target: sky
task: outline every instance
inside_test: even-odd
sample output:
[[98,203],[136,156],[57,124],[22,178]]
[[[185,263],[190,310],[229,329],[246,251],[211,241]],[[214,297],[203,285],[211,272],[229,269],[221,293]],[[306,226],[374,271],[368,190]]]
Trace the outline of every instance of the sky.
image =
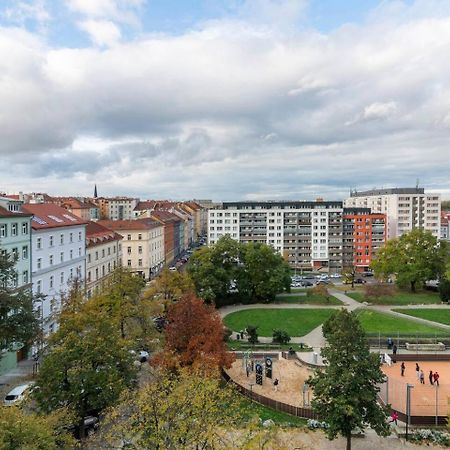
[[308,200],[320,197],[334,201],[348,197],[349,189],[420,186],[450,199],[450,0],[18,0],[0,0],[0,192],[47,192],[54,195],[92,195],[96,183],[100,195],[129,195],[143,198],[237,200]]

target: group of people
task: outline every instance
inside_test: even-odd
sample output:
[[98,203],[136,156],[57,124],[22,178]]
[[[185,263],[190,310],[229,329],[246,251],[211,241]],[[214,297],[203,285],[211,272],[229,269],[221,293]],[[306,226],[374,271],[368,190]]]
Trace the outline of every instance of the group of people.
[[[424,372],[420,367],[418,363],[416,363],[416,367],[415,368],[417,380],[422,384],[425,384],[425,376]],[[430,384],[439,386],[439,374],[436,370],[433,374],[433,372],[431,369],[428,376]],[[402,362],[401,367],[401,376],[404,376],[405,372],[405,364],[406,363]]]

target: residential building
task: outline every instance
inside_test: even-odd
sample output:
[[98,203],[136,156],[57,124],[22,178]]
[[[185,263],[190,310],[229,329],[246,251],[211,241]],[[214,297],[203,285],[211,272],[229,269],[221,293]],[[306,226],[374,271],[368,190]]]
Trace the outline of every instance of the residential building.
[[180,239],[180,227],[181,219],[174,214],[167,211],[154,210],[149,212],[149,217],[156,221],[160,222],[164,227],[164,239],[165,261],[165,265],[169,265],[181,254],[181,249],[179,245]]
[[[17,277],[10,288],[31,288],[31,214],[22,213],[18,210],[16,201],[5,198],[0,198],[0,217],[0,253],[12,256],[16,259],[15,268],[17,273]],[[27,353],[27,348],[19,343],[14,351],[9,351],[0,349],[0,374],[12,369],[17,366],[17,362],[25,358]]]
[[292,267],[301,270],[320,270],[332,273],[341,271],[343,258],[342,252],[343,222],[343,202],[333,201],[302,202],[298,201],[288,202],[275,202],[224,202],[221,209],[212,209],[208,211],[208,244],[214,244],[222,236],[227,234],[241,242],[259,242],[268,244],[282,254]]
[[101,197],[92,199],[92,202],[96,204],[99,208],[100,212],[100,216],[102,220],[128,220],[133,219],[134,215],[133,211],[139,200],[135,198],[123,197],[114,197],[110,198]]
[[450,241],[450,212],[446,211],[442,211],[441,213],[440,232],[440,239],[447,241]]
[[34,216],[31,221],[32,231],[32,274],[33,292],[42,296],[41,300],[36,305],[41,317],[42,328],[45,336],[57,329],[56,313],[60,310],[62,297],[69,292],[71,283],[75,278],[84,281],[86,269],[86,222],[63,208],[52,203],[38,203],[23,205],[23,211]]
[[362,192],[354,191],[350,193],[350,197],[345,200],[345,206],[349,208],[359,207],[370,208],[372,213],[382,213],[386,215],[387,223],[387,238],[390,239],[399,237],[405,233],[417,228],[428,230],[436,237],[440,237],[440,221],[441,207],[440,194],[426,194],[424,188],[406,188],[376,189]]
[[86,221],[94,221],[100,219],[100,211],[99,207],[86,198],[68,197],[56,197],[53,202],[66,209],[75,215]]
[[343,267],[354,267],[357,272],[367,272],[376,253],[380,248],[384,246],[386,239],[386,216],[382,214],[371,213],[369,208],[355,208],[351,209],[344,209],[343,222]]
[[122,264],[122,247],[121,242],[123,238],[121,235],[95,222],[89,221],[86,228],[86,294],[89,299],[104,283],[116,267]]
[[133,220],[102,220],[97,223],[120,234],[123,238],[122,245],[122,265],[137,273],[147,280],[152,278],[158,274],[164,265],[164,228],[163,224],[149,218],[142,218]]

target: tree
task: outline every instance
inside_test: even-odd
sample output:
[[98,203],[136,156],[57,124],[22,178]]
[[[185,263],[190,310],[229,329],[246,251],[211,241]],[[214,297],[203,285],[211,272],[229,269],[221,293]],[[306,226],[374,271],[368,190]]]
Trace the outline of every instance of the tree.
[[251,242],[247,244],[242,244],[242,266],[237,279],[237,287],[241,296],[247,296],[252,302],[269,301],[275,299],[276,294],[284,290],[290,291],[291,278],[289,264],[273,248],[265,244]]
[[291,338],[288,333],[284,330],[281,330],[277,329],[273,331],[273,342],[276,343],[283,344],[287,344],[291,339]]
[[150,288],[145,291],[145,296],[157,297],[163,300],[171,302],[179,300],[184,294],[196,290],[193,282],[189,275],[185,272],[175,271],[169,271],[166,267],[152,284]]
[[403,235],[398,239],[389,240],[384,247],[377,252],[376,257],[372,263],[372,267],[377,277],[385,280],[395,274],[397,284],[401,287],[409,286],[412,293],[415,292],[418,285],[424,285],[426,281],[440,278],[444,272],[448,258],[448,248],[446,242],[438,240],[431,232],[419,229],[415,229]]
[[15,288],[18,275],[15,269],[15,260],[9,255],[0,253],[0,349],[6,349],[11,350],[18,345],[23,345],[32,342],[38,335],[40,330],[39,321],[33,308],[33,298],[31,289],[27,288]]
[[168,324],[165,331],[165,346],[163,352],[156,356],[153,360],[155,364],[171,368],[196,365],[202,365],[213,368],[229,367],[234,359],[234,355],[228,352],[224,340],[225,330],[221,318],[213,306],[205,304],[203,300],[196,297],[194,293],[188,293],[176,303],[171,306],[168,312]]
[[72,436],[67,433],[64,428],[61,414],[52,414],[44,416],[35,414],[25,414],[21,408],[0,406],[0,449],[5,450],[42,450],[69,449],[75,447],[75,442]]
[[317,285],[310,289],[308,289],[306,294],[308,298],[309,297],[315,295],[323,297],[327,299],[327,301],[329,300],[330,296],[329,290],[325,284],[317,284]]
[[324,368],[317,371],[308,381],[314,391],[312,406],[315,411],[330,426],[325,431],[330,441],[340,434],[347,438],[347,450],[351,450],[351,432],[356,428],[364,429],[369,426],[382,436],[389,434],[389,426],[387,422],[387,408],[382,407],[377,401],[378,384],[384,381],[384,375],[380,368],[379,355],[370,352],[361,324],[354,313],[342,309],[324,322],[323,329],[324,335],[327,340],[327,345],[321,352],[326,364]]
[[152,449],[172,449],[187,448],[192,449],[219,448],[232,448],[226,444],[227,436],[223,431],[236,427],[242,420],[241,400],[230,386],[222,387],[220,378],[209,376],[203,373],[183,369],[177,376],[169,372],[161,371],[154,373],[153,381],[145,386],[137,393],[132,393],[117,407],[111,410],[105,420],[106,424],[105,429],[110,430],[104,438],[114,449],[127,443],[129,447],[137,450]]
[[439,284],[439,293],[440,297],[443,302],[450,302],[450,281],[446,278],[442,278]]
[[257,332],[258,326],[251,325],[247,325],[246,330],[246,332],[248,336],[248,342],[252,344],[254,344],[258,343],[258,336]]
[[79,425],[80,435],[84,436],[84,417],[93,412],[101,410],[117,401],[122,391],[132,386],[136,377],[136,371],[130,351],[131,344],[122,338],[119,330],[109,314],[92,308],[93,299],[85,303],[82,297],[73,291],[65,303],[59,319],[60,327],[48,340],[47,352],[41,364],[39,374],[36,382],[37,388],[33,393],[40,411],[49,412],[65,407],[72,414]]
[[352,290],[354,287],[355,281],[357,273],[357,269],[355,265],[352,265],[354,264],[344,267],[342,272],[344,277],[343,282],[346,284],[351,284]]

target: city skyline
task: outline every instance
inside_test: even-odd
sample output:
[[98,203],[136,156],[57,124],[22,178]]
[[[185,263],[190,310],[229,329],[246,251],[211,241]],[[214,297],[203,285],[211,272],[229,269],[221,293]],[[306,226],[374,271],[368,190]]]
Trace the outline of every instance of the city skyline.
[[68,0],[64,2],[6,0],[0,8],[0,54],[2,58],[0,121],[0,163],[4,169],[0,182],[0,192],[37,191],[58,195],[91,196],[96,182],[101,196],[128,195],[143,198],[210,198],[214,200],[315,199],[339,200],[346,197],[350,189],[414,186],[418,178],[428,192],[441,192],[443,199],[450,198],[448,150],[450,75],[445,56],[450,46],[450,3],[436,0],[346,2],[345,7],[333,0],[287,1],[282,0],[157,2],[138,0]]

